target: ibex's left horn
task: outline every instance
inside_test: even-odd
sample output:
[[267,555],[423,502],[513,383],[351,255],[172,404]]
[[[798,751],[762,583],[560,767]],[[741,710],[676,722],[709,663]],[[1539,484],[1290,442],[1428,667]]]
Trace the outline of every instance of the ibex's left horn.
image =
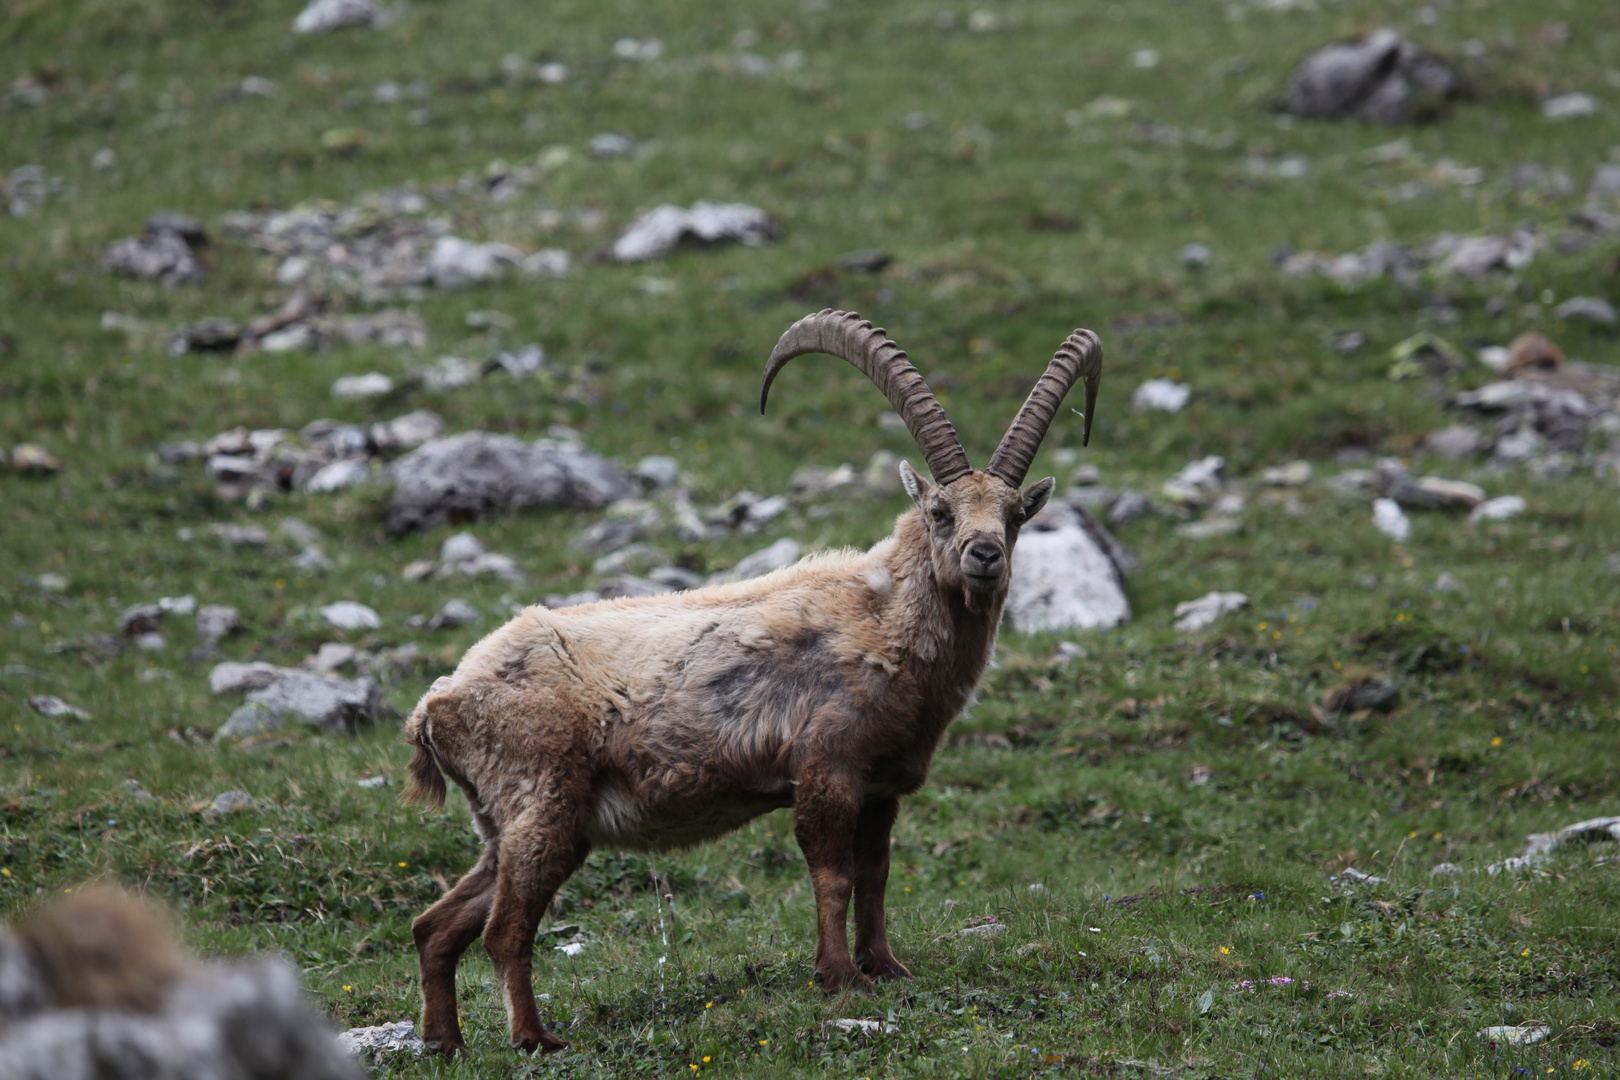
[[1075,329],[1064,342],[1022,406],[984,471],[1002,479],[1014,487],[1021,486],[1040,445],[1064,397],[1077,379],[1084,378],[1086,395],[1082,444],[1088,446],[1102,368],[1102,346],[1097,336],[1088,329]]

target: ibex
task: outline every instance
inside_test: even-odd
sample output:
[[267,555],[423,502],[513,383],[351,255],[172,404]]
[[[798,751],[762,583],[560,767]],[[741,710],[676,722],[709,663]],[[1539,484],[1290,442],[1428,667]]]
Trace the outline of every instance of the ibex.
[[[1085,379],[1084,442],[1089,437],[1101,369],[1101,344],[1090,330],[1075,330],[1060,347],[983,471],[973,469],[944,410],[903,351],[855,313],[826,310],[799,320],[780,338],[765,368],[760,409],[777,374],[791,358],[820,351],[846,360],[872,379],[901,415],[934,477],[932,485],[902,462],[900,474],[914,505],[871,550],[822,553],[760,578],[677,594],[592,603],[555,611],[532,606],[470,649],[452,676],[438,678],[406,722],[406,741],[413,746],[411,799],[442,806],[446,775],[464,791],[485,849],[478,863],[413,924],[424,1002],[422,1038],[442,1052],[465,1050],[457,1019],[455,971],[459,956],[481,934],[502,986],[513,1046],[550,1052],[568,1045],[541,1026],[530,980],[536,929],[552,897],[596,845],[667,851],[717,837],[775,808],[793,807],[795,834],[808,865],[817,907],[816,979],[829,992],[911,974],[890,949],[883,906],[898,799],[921,788],[945,727],[965,706],[992,656],[1020,526],[1044,506],[1055,484],[1051,477],[1018,489],[1057,410],[1074,381]],[[856,949],[850,954],[845,920],[853,897]]]

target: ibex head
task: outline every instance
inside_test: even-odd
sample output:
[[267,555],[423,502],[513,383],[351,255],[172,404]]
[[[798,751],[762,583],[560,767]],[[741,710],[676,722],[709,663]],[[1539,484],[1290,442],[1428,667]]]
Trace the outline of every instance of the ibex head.
[[762,413],[773,378],[792,357],[819,351],[844,359],[866,374],[895,406],[922,453],[935,482],[931,484],[903,463],[900,470],[906,489],[921,512],[930,541],[936,578],[949,590],[961,589],[971,597],[1006,590],[1010,580],[1010,554],[1021,525],[1044,506],[1056,483],[1050,477],[1018,490],[1065,394],[1076,380],[1084,379],[1086,390],[1083,442],[1088,444],[1101,371],[1102,349],[1094,333],[1078,328],[1064,342],[1022,407],[984,470],[973,470],[948,418],[920,374],[885,332],[853,313],[828,310],[799,319],[780,339],[766,367],[761,393]]

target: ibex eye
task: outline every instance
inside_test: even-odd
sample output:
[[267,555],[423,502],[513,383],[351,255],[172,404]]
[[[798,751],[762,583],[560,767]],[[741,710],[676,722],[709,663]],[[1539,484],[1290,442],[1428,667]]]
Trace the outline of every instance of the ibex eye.
[[941,522],[945,520],[946,516],[945,512],[941,509],[937,507],[931,510],[931,517],[936,522]]

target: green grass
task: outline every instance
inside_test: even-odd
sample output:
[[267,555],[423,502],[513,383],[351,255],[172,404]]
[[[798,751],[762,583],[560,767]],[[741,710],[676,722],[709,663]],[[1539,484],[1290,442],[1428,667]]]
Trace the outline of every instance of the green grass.
[[[464,807],[427,815],[397,805],[405,754],[389,724],[350,741],[293,732],[283,745],[218,749],[206,739],[231,707],[210,697],[183,622],[162,654],[95,650],[125,605],[183,593],[240,607],[248,627],[226,654],[293,664],[331,636],[309,612],[351,596],[383,613],[365,646],[421,642],[426,662],[386,687],[401,712],[477,635],[405,630],[404,620],[460,595],[487,611],[588,585],[588,561],[566,547],[590,516],[547,511],[475,524],[489,548],[516,555],[535,583],[401,582],[398,571],[453,531],[390,539],[379,492],[277,498],[256,509],[220,500],[195,466],[162,467],[156,444],[227,429],[386,418],[425,404],[450,424],[536,434],[561,421],[616,458],[673,453],[704,501],[785,489],[793,469],[915,449],[872,421],[884,404],[868,383],[830,360],[803,359],[779,380],[768,417],[753,408],[763,356],[791,319],[829,303],[878,319],[932,376],[975,461],[982,463],[1051,351],[1076,324],[1100,331],[1109,365],[1091,450],[1108,484],[1151,491],[1190,458],[1219,452],[1239,478],[1301,455],[1319,463],[1299,516],[1253,491],[1241,534],[1194,542],[1155,516],[1122,533],[1141,560],[1126,628],[1077,636],[1086,658],[1054,667],[1055,637],[1004,637],[999,662],[897,826],[891,931],[919,978],[869,998],[827,1000],[809,986],[814,907],[785,814],[695,851],[651,859],[601,851],[568,886],[549,925],[579,924],[588,948],[572,960],[541,945],[535,978],[572,1053],[530,1062],[509,1051],[490,965],[475,946],[460,975],[472,1063],[384,1063],[398,1075],[848,1075],[861,1076],[1142,1075],[1148,1061],[1179,1076],[1501,1076],[1620,1072],[1617,863],[1577,850],[1527,878],[1476,873],[1542,831],[1620,808],[1616,655],[1620,640],[1620,513],[1613,478],[1549,482],[1419,459],[1413,464],[1529,498],[1523,518],[1476,528],[1428,514],[1399,546],[1321,482],[1341,447],[1405,455],[1450,418],[1423,381],[1389,382],[1389,347],[1423,328],[1470,346],[1541,326],[1573,356],[1616,364],[1614,331],[1552,321],[1547,296],[1620,295],[1613,237],[1482,283],[1341,287],[1281,279],[1268,260],[1274,246],[1334,251],[1533,223],[1554,236],[1595,167],[1620,148],[1620,33],[1602,0],[1537,5],[1457,0],[1426,28],[1408,6],[1356,0],[1293,11],[1199,3],[1004,3],[995,32],[969,32],[970,11],[933,3],[411,4],[395,26],[305,41],[287,32],[297,3],[17,0],[0,12],[4,81],[32,73],[49,87],[44,104],[0,111],[0,171],[35,161],[67,187],[31,217],[0,219],[0,443],[41,442],[67,463],[49,479],[0,472],[0,907],[13,916],[88,877],[115,877],[176,905],[189,943],[206,955],[283,951],[338,1026],[402,1019],[418,1011],[408,924],[476,854]],[[423,356],[360,347],[234,360],[134,348],[98,324],[108,308],[172,327],[205,315],[256,316],[283,295],[257,254],[216,234],[207,286],[172,291],[103,274],[99,251],[161,207],[200,215],[360,195],[409,181],[428,188],[558,145],[576,152],[510,205],[456,195],[442,206],[460,235],[566,247],[582,258],[569,278],[432,294],[414,306],[432,330]],[[1441,123],[1399,131],[1279,120],[1273,110],[1293,61],[1320,41],[1388,22],[1459,62],[1472,91]],[[640,208],[704,198],[757,202],[784,226],[780,241],[622,267],[588,261]],[[333,377],[539,339],[571,376],[356,405],[329,398]],[[315,524],[336,564],[325,576],[299,573],[290,548],[227,549],[199,526],[288,516]],[[825,521],[789,516],[778,531],[812,544],[870,544],[904,506],[898,499],[839,502]],[[1360,673],[1400,683],[1396,712],[1317,721],[1309,706]],[[1249,592],[1252,607],[1197,636],[1169,628],[1172,606],[1216,588]],[[1399,203],[1384,194],[1444,160],[1486,168],[1485,182]],[[1130,413],[1129,390],[1155,374],[1190,381],[1194,402],[1176,418]],[[1567,171],[1578,193],[1549,200],[1509,189],[1507,170],[1527,160]],[[803,53],[799,68],[756,79],[729,70],[740,30],[761,54]],[[769,537],[662,548],[701,569],[728,565]],[[1533,1019],[1552,1025],[1540,1047],[1486,1047],[1476,1028]],[[1537,97],[1571,88],[1599,98],[1598,116],[1545,122]],[[507,79],[506,52],[570,65],[561,87]],[[259,810],[214,823],[192,807],[232,786],[251,792]],[[383,78],[429,82],[427,101],[373,105],[368,90]],[[594,161],[583,143],[608,130],[641,140],[637,156]],[[90,723],[40,718],[25,702],[52,692],[90,711]],[[839,271],[839,254],[876,246],[896,257],[878,276]],[[1058,421],[1032,476],[1057,472],[1050,451],[1080,443],[1077,417]],[[1257,178],[1247,159],[1308,158],[1305,179]],[[663,40],[657,64],[612,59],[623,35]],[[828,1020],[885,1015],[897,1025],[880,1036],[836,1033]],[[1391,879],[1347,894],[1326,879],[1347,864]],[[1364,153],[1403,135],[1418,158],[1368,166]],[[950,936],[971,918],[995,914],[1007,928],[991,940]],[[1208,272],[1183,270],[1175,252],[1194,239],[1215,251]],[[469,332],[472,309],[511,313],[511,331]],[[279,84],[269,101],[227,93],[247,73]],[[1330,350],[1331,333],[1356,327],[1370,344],[1347,358]],[[1086,111],[1104,93],[1131,101],[1126,119]],[[338,129],[366,135],[349,154],[321,148]],[[1554,18],[1575,31],[1565,46],[1536,31]],[[675,283],[669,295],[637,289],[649,274]],[[379,772],[396,786],[363,791],[352,781]],[[1466,588],[1433,592],[1443,570]],[[1431,880],[1441,860],[1469,872]]]

